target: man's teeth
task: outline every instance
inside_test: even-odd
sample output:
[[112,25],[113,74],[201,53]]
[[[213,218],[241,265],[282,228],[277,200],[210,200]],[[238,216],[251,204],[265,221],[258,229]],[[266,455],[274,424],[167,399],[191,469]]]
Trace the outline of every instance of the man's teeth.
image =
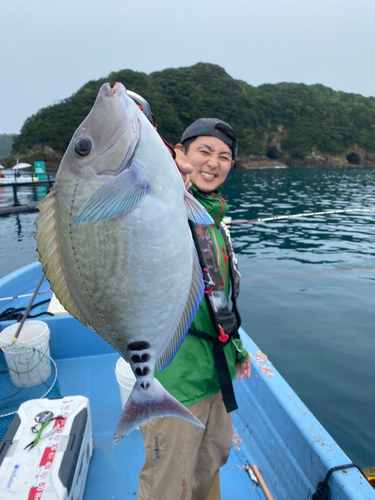
[[208,178],[214,178],[215,176],[214,174],[210,174],[206,172],[201,172],[201,175]]

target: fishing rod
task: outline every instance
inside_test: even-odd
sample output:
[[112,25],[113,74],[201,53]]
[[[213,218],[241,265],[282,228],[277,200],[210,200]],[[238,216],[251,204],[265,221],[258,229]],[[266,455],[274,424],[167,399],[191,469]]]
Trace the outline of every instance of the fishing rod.
[[[305,213],[285,215],[281,216],[276,216],[265,218],[260,218],[242,221],[231,221],[230,224],[233,225],[238,225],[250,223],[263,222],[273,221],[278,220],[295,218],[312,216],[343,213],[356,212],[371,211],[375,211],[375,207],[368,208],[348,209],[337,210],[318,212]],[[30,293],[31,294],[26,294],[14,296],[0,298],[0,301],[11,300],[21,298],[30,297],[34,294]],[[52,290],[48,290],[46,291],[36,293],[39,295],[53,293]]]
[[355,209],[347,209],[327,211],[319,212],[305,213],[286,215],[280,216],[276,216],[265,218],[260,218],[242,221],[232,221],[230,225],[239,225],[248,223],[265,222],[278,220],[295,218],[312,216],[321,215],[333,214],[354,212],[373,211],[375,210],[375,206],[371,208]]

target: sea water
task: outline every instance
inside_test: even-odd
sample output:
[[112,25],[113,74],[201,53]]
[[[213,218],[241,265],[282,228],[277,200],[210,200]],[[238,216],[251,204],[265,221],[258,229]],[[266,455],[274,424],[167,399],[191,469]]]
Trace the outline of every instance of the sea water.
[[[304,402],[353,461],[362,467],[375,465],[375,368],[375,252],[374,210],[339,214],[331,214],[286,220],[232,225],[231,232],[242,276],[239,306],[242,317],[242,325]],[[234,221],[300,213],[375,207],[375,169],[350,168],[346,169],[286,169],[233,170],[222,192],[231,205],[230,214]],[[34,222],[37,216],[34,212],[0,216],[0,277],[21,266],[37,260]],[[22,196],[26,201],[32,201],[34,194],[25,192]]]

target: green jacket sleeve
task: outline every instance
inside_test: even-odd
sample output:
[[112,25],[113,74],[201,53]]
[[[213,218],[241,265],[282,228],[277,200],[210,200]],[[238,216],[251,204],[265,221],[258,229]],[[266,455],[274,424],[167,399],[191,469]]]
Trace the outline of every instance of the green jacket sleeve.
[[246,361],[248,357],[248,353],[243,346],[241,339],[233,339],[234,346],[236,351],[236,364],[241,364]]

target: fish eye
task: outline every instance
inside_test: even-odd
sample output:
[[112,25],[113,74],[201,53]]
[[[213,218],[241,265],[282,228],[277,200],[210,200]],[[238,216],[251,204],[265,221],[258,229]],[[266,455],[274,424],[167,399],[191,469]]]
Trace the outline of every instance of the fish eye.
[[75,143],[74,149],[76,153],[80,156],[86,156],[91,152],[92,146],[92,142],[86,137],[82,137],[84,138],[78,138]]

